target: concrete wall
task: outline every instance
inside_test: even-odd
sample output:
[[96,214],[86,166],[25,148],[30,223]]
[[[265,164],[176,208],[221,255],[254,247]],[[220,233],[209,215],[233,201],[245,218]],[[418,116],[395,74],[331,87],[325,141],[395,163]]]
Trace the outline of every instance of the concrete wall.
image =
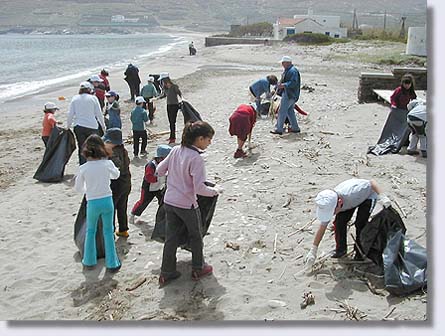
[[423,56],[427,56],[427,52],[426,43],[427,40],[426,35],[426,27],[409,27],[408,32],[408,37],[406,49],[406,54],[409,55]]
[[359,103],[372,102],[377,101],[377,96],[373,91],[374,89],[389,90],[393,90],[400,85],[401,78],[404,74],[409,73],[413,75],[415,82],[415,89],[420,90],[427,90],[427,68],[415,68],[397,67],[392,70],[392,73],[361,73],[359,78],[358,99]]
[[206,37],[205,40],[205,46],[208,47],[216,46],[221,45],[244,44],[259,44],[266,45],[264,44],[270,45],[274,42],[278,42],[276,41],[271,40],[271,38],[267,39],[263,38],[242,38],[220,37]]

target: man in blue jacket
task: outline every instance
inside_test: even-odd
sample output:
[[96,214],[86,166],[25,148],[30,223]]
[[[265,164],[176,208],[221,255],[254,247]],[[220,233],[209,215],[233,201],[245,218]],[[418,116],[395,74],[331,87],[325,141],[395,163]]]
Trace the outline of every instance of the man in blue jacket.
[[270,85],[274,86],[277,84],[278,80],[276,76],[274,75],[269,75],[265,78],[263,78],[256,81],[251,85],[250,84],[249,90],[251,94],[255,99],[256,109],[257,113],[260,114],[261,100],[261,96],[266,93],[266,98],[270,98],[270,97],[274,92],[270,92]]
[[285,120],[288,118],[291,126],[291,132],[296,133],[300,133],[300,130],[294,110],[294,104],[298,101],[300,93],[300,85],[301,83],[300,74],[297,68],[292,63],[292,59],[288,56],[282,56],[281,63],[284,69],[281,79],[277,86],[279,93],[281,90],[281,97],[282,97],[278,114],[275,130],[270,131],[270,133],[282,135]]

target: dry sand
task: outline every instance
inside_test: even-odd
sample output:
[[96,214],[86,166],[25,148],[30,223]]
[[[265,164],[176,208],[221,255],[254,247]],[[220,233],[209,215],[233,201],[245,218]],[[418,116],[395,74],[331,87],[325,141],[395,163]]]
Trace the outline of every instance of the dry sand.
[[[57,184],[39,183],[31,178],[43,155],[43,144],[40,138],[41,108],[45,101],[66,97],[56,118],[65,122],[68,103],[77,90],[77,84],[5,104],[1,109],[0,141],[2,149],[0,153],[0,254],[2,294],[0,298],[0,318],[11,320],[121,319],[198,320],[338,320],[350,319],[339,307],[346,302],[367,320],[427,320],[427,295],[421,293],[405,298],[394,297],[382,289],[381,281],[358,274],[354,269],[366,270],[366,265],[352,265],[329,260],[316,275],[308,276],[302,274],[304,256],[311,246],[317,223],[289,237],[314,217],[313,197],[322,189],[331,188],[343,180],[353,177],[376,179],[391,197],[396,198],[406,213],[407,236],[426,247],[426,160],[406,155],[388,155],[377,157],[365,154],[368,146],[376,143],[388,112],[388,107],[381,104],[357,104],[358,75],[361,71],[390,70],[357,61],[356,55],[398,50],[402,51],[404,46],[396,44],[351,43],[319,47],[288,45],[270,47],[258,46],[227,46],[204,48],[202,37],[193,36],[199,54],[189,58],[186,45],[140,66],[142,73],[168,71],[179,85],[185,97],[217,131],[206,155],[208,179],[222,183],[226,191],[220,198],[204,249],[207,261],[214,266],[214,275],[199,282],[190,280],[190,252],[178,251],[178,268],[184,276],[160,290],[157,283],[163,245],[150,240],[157,206],[154,201],[130,229],[130,238],[117,238],[118,251],[123,264],[121,271],[112,277],[106,276],[102,260],[96,270],[83,273],[78,251],[73,241],[73,225],[82,196],[73,191],[73,177],[77,170],[77,151],[72,157],[66,169],[64,182]],[[301,72],[302,84],[315,88],[313,92],[302,90],[299,103],[310,115],[300,120],[301,134],[280,136],[268,134],[273,126],[270,120],[258,120],[252,140],[257,145],[248,159],[240,160],[232,159],[237,140],[228,135],[228,117],[239,104],[248,102],[247,86],[255,80],[271,73],[281,74],[279,61],[282,55],[290,55]],[[133,188],[129,202],[129,209],[138,198],[145,160],[132,160],[131,168]],[[153,132],[158,133],[168,130],[165,101],[159,101]],[[128,90],[120,72],[111,75],[111,86],[122,94],[122,100],[128,99]],[[122,103],[124,136],[130,135],[129,104]],[[315,297],[315,304],[301,310],[302,294],[310,290]],[[334,249],[334,238],[328,233],[320,247],[320,254]],[[149,157],[153,155],[156,145],[165,142],[166,135],[149,142]],[[226,243],[239,244],[239,251],[226,247]],[[182,128],[182,117],[178,117],[179,135]],[[145,280],[136,290],[129,289]]]

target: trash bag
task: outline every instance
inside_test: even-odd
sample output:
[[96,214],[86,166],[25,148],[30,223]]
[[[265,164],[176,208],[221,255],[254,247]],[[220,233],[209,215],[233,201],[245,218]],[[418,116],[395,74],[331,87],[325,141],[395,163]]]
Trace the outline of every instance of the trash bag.
[[373,217],[371,221],[365,225],[360,234],[360,242],[363,253],[377,265],[383,268],[383,263],[382,254],[387,245],[388,239],[396,232],[401,230],[404,235],[406,232],[406,228],[398,212],[393,207],[384,208]]
[[[74,239],[75,243],[78,248],[81,255],[83,257],[87,223],[86,218],[86,208],[87,202],[85,196],[83,199],[77,215],[74,227]],[[105,250],[103,236],[103,231],[102,220],[103,219],[99,218],[97,227],[96,238],[96,244],[97,258],[105,258]]]
[[407,122],[407,117],[408,111],[406,110],[395,108],[391,108],[391,110],[384,126],[380,137],[376,145],[369,147],[367,152],[376,155],[383,155],[389,153],[398,153],[402,147],[408,139],[410,132]]
[[400,296],[408,294],[427,286],[427,250],[410,239],[406,239],[401,230],[393,235],[389,240],[386,248],[383,253],[385,288],[392,294]]
[[59,182],[63,180],[65,167],[76,147],[76,142],[73,134],[71,130],[62,128],[55,126],[52,131],[42,161],[33,177],[33,178],[43,182]]
[[183,114],[184,118],[184,123],[190,122],[194,122],[202,119],[198,111],[188,102],[183,100],[181,104],[181,110]]
[[[197,200],[201,214],[202,232],[203,238],[207,233],[209,228],[213,217],[217,201],[218,196],[209,197],[200,195],[197,195],[198,200]],[[156,215],[156,220],[154,229],[151,238],[153,240],[163,243],[165,242],[166,234],[166,223],[164,205],[163,200],[158,208]],[[179,247],[191,251],[188,236],[188,232],[185,225],[182,230],[179,234]]]

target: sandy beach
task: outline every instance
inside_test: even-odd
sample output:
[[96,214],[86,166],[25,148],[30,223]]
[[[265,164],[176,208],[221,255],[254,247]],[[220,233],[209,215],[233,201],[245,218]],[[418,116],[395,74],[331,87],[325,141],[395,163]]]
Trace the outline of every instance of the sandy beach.
[[[393,296],[383,289],[380,280],[364,275],[367,266],[329,260],[316,275],[303,275],[303,258],[311,247],[314,233],[318,227],[317,221],[296,233],[315,217],[314,196],[323,189],[334,187],[345,179],[356,177],[376,180],[392,199],[396,199],[406,214],[407,237],[426,247],[427,237],[427,159],[400,154],[377,156],[366,155],[367,147],[376,143],[390,108],[381,103],[357,104],[358,75],[363,71],[390,72],[390,67],[361,62],[359,56],[365,54],[405,51],[402,44],[359,42],[321,46],[280,45],[276,46],[225,46],[204,48],[204,34],[183,34],[197,46],[198,54],[190,58],[186,44],[139,65],[143,82],[149,73],[168,72],[181,89],[185,97],[217,131],[205,156],[208,179],[222,184],[226,190],[219,200],[209,233],[204,239],[204,253],[215,274],[196,283],[190,280],[191,256],[188,251],[178,251],[178,269],[184,276],[160,290],[157,281],[160,269],[163,245],[150,240],[157,207],[154,201],[130,229],[128,239],[118,238],[116,243],[123,267],[114,277],[106,276],[102,259],[95,271],[83,272],[79,253],[73,241],[74,222],[82,197],[73,190],[74,176],[78,167],[76,150],[67,166],[63,183],[54,184],[39,183],[32,177],[43,155],[44,147],[40,137],[43,103],[54,100],[61,108],[55,118],[66,123],[67,106],[76,92],[78,83],[4,104],[0,108],[3,122],[0,126],[0,214],[0,262],[3,267],[0,319],[8,320],[349,320],[341,306],[347,304],[359,310],[363,320],[427,320],[427,294],[421,293],[404,298]],[[247,88],[254,81],[269,74],[281,75],[282,69],[279,61],[282,55],[290,55],[300,71],[303,85],[314,90],[302,89],[299,104],[310,116],[300,119],[301,134],[277,136],[269,133],[273,128],[272,120],[257,120],[252,139],[256,147],[247,159],[233,159],[237,141],[228,134],[228,117],[238,105],[249,101]],[[132,106],[124,101],[130,97],[121,71],[110,74],[111,87],[120,92],[124,138],[131,134],[129,116]],[[131,162],[132,186],[129,202],[130,209],[139,197],[145,159]],[[159,101],[152,133],[161,133],[168,130],[165,101]],[[320,254],[334,249],[334,239],[329,232],[320,246]],[[315,304],[301,310],[302,294],[310,290],[315,297]],[[167,134],[152,139],[148,146],[149,158],[153,155],[157,144],[166,143]],[[178,138],[182,128],[182,116],[178,120]],[[56,101],[59,96],[67,97],[65,101]],[[131,157],[131,145],[126,145]]]

